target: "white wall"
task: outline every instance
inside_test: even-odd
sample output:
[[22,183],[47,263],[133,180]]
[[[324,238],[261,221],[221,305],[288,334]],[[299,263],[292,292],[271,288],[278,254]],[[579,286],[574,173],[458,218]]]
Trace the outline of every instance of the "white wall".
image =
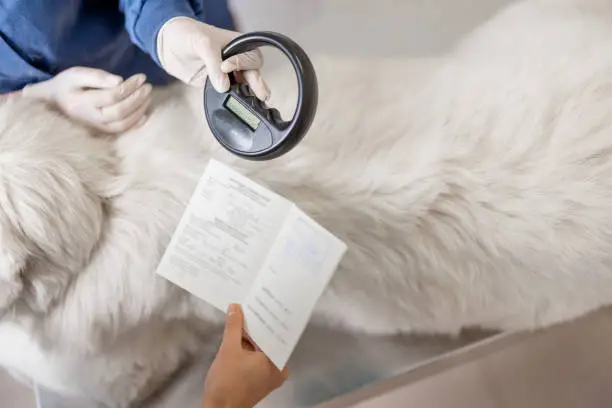
[[310,51],[339,54],[381,56],[406,55],[420,56],[436,54],[450,47],[457,39],[493,14],[501,7],[515,0],[230,0],[243,30],[265,29],[279,31],[292,37]]

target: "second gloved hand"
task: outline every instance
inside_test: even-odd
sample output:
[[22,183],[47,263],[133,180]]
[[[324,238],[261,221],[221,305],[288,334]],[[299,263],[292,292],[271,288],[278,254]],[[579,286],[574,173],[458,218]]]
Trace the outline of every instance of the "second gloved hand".
[[53,104],[67,116],[90,127],[102,132],[112,134],[124,132],[143,123],[146,118],[146,111],[151,101],[152,86],[145,83],[146,79],[145,75],[139,74],[131,77],[124,81],[121,77],[96,69],[81,67],[76,67],[65,70],[52,79],[25,87],[23,91],[23,96],[36,98],[45,100]]
[[236,32],[222,29],[185,17],[176,17],[165,23],[160,30],[157,39],[157,52],[161,65],[169,74],[190,85],[204,87],[207,74],[217,92],[226,92],[230,85],[228,73],[241,70],[245,80],[258,98],[265,101],[269,98],[270,91],[261,77],[259,70],[263,64],[262,54],[257,50],[241,54],[222,62],[222,49],[232,40],[240,34]]

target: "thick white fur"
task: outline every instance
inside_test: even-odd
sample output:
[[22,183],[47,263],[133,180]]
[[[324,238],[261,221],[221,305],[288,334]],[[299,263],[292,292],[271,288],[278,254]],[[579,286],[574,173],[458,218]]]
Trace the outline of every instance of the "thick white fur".
[[[501,330],[532,329],[571,319],[612,302],[612,4],[606,0],[531,0],[511,7],[474,32],[453,54],[436,61],[379,61],[321,60],[317,65],[321,91],[318,117],[305,142],[288,155],[266,164],[240,161],[220,150],[203,123],[200,96],[179,87],[158,92],[155,113],[143,128],[114,140],[94,137],[37,102],[13,98],[0,107],[0,308],[0,363],[61,393],[89,396],[110,406],[123,407],[142,399],[178,366],[208,344],[209,325],[218,325],[223,318],[210,307],[154,275],[155,267],[210,156],[224,161],[293,200],[346,243],[350,250],[316,309],[317,321],[370,333],[420,332],[455,333],[468,325]],[[270,77],[285,111],[292,103],[290,75]]]

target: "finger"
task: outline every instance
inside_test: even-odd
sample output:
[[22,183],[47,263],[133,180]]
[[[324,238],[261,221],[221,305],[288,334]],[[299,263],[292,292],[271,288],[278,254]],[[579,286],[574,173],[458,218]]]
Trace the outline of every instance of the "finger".
[[[221,93],[229,91],[230,83],[228,75],[221,70],[222,61],[220,52],[214,50],[209,47],[202,47],[202,51],[199,54],[205,65],[206,72],[211,81],[212,84],[216,91]],[[203,70],[200,70],[189,82],[191,85],[198,86],[203,86]]]
[[281,372],[281,376],[284,382],[285,381],[288,379],[289,375],[289,367],[287,366],[285,366],[283,370]]
[[59,74],[69,79],[71,85],[76,88],[89,88],[104,89],[117,86],[124,80],[119,76],[115,75],[102,70],[84,67],[74,67]]
[[117,134],[126,132],[139,125],[142,123],[143,119],[146,119],[146,112],[150,104],[150,99],[144,105],[139,108],[129,116],[124,119],[114,122],[102,125],[103,130],[108,133],[113,134]]
[[152,87],[150,84],[145,84],[123,100],[113,105],[110,105],[99,109],[101,120],[106,123],[119,121],[126,118],[149,101],[151,97]]
[[145,124],[148,118],[149,117],[145,114],[131,129],[131,130],[140,128],[141,127]]
[[246,82],[243,75],[243,72],[239,71],[235,71],[232,73],[227,75],[233,75],[235,82],[240,83],[244,83]]
[[224,73],[228,73],[236,71],[257,70],[261,69],[263,65],[263,56],[259,50],[255,50],[233,56],[223,61],[221,65],[221,69]]
[[256,70],[250,70],[242,72],[245,80],[257,98],[263,101],[268,101],[270,97],[270,91],[267,85],[261,76],[260,72]]
[[241,307],[233,303],[228,309],[225,328],[221,348],[226,348],[242,347],[244,323],[244,316]]
[[115,104],[125,99],[141,88],[144,84],[146,80],[146,76],[143,74],[137,74],[109,89],[105,89],[91,90],[87,93],[87,97],[90,98],[90,103],[94,104],[97,107],[104,107]]

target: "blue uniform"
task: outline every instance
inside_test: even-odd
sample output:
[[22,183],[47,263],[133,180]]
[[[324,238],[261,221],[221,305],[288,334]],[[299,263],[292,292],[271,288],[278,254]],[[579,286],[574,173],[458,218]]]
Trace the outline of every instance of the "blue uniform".
[[156,85],[168,83],[172,79],[160,68],[156,50],[156,39],[158,31],[168,19],[179,16],[191,17],[221,28],[234,29],[226,0],[5,0],[0,0],[0,94],[22,89],[25,85],[46,80],[68,68],[76,66],[84,66],[101,69],[125,77],[138,73],[145,73],[150,83]]

